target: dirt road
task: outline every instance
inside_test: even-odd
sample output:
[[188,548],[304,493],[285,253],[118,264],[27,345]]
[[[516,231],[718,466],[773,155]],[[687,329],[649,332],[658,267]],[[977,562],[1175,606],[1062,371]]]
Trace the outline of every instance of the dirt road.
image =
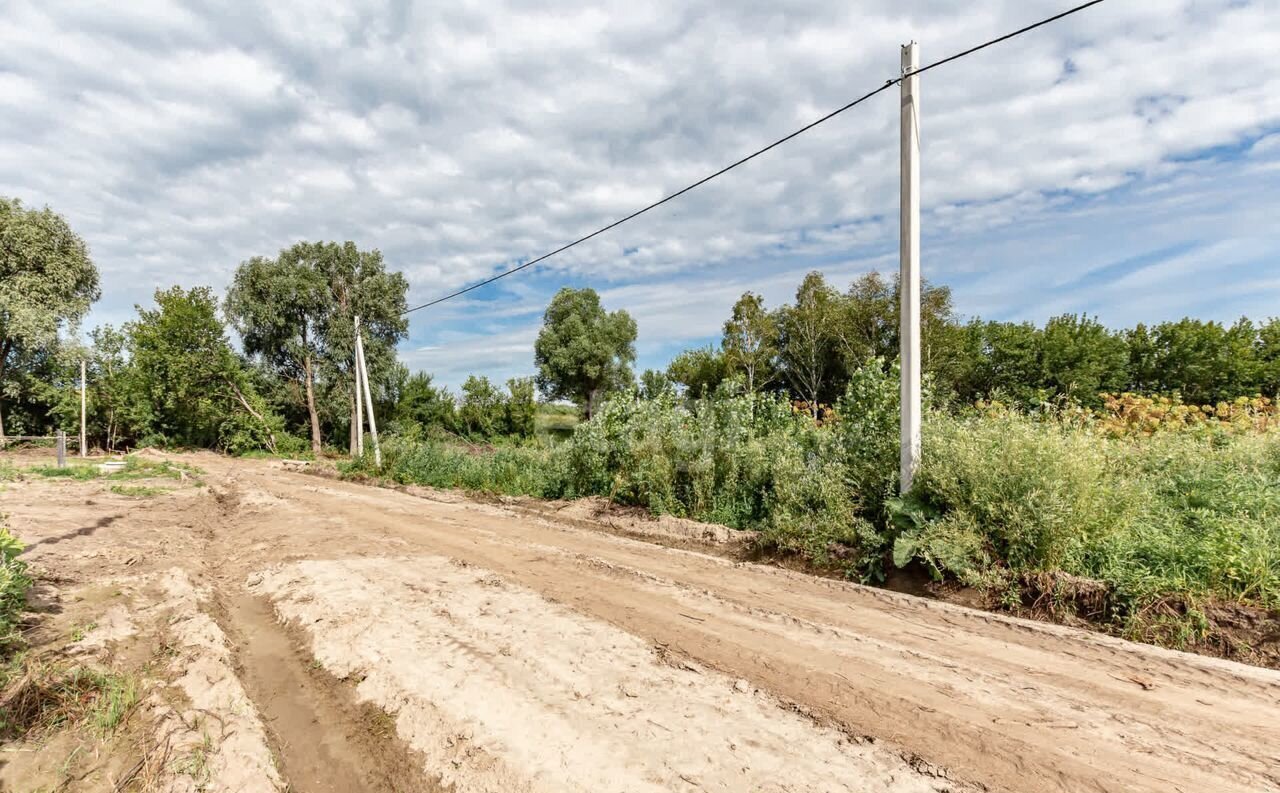
[[[257,789],[324,790],[588,791],[747,790],[802,791],[1280,791],[1280,673],[755,565],[557,522],[455,497],[427,498],[285,471],[278,463],[235,461],[202,455],[207,490],[169,494],[145,503],[85,502],[82,482],[11,485],[2,502],[33,563],[67,590],[111,577],[188,576],[230,653],[231,680],[213,670],[210,684],[239,686],[252,702],[280,776],[261,773]],[[135,602],[130,620],[144,622],[150,606]]]

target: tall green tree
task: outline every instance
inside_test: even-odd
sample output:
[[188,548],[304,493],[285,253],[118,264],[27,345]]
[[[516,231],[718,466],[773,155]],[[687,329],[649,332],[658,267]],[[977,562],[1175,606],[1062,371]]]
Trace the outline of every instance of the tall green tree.
[[475,438],[492,438],[500,431],[503,417],[503,395],[486,376],[469,375],[461,387],[461,400],[458,412],[459,423],[466,434]]
[[535,363],[538,367],[537,386],[549,400],[568,399],[578,404],[590,419],[601,400],[608,392],[629,387],[633,380],[631,366],[635,359],[636,323],[626,311],[605,312],[596,290],[563,288],[553,298],[545,312],[543,326],[535,343]]
[[4,436],[4,401],[19,396],[8,376],[23,363],[39,359],[56,344],[60,330],[76,325],[100,295],[98,274],[83,240],[71,230],[65,219],[47,207],[41,210],[26,210],[18,199],[0,197],[0,439]]
[[783,306],[779,311],[777,322],[780,333],[779,366],[794,392],[808,403],[811,413],[817,417],[819,403],[828,392],[837,354],[834,332],[840,309],[840,295],[828,285],[820,272],[814,271],[806,275],[797,291],[794,305]]
[[838,321],[833,328],[846,369],[853,373],[868,362],[878,358],[887,362],[898,358],[899,316],[896,281],[888,281],[877,271],[872,271],[853,281],[838,308]]
[[1154,335],[1145,324],[1139,323],[1133,328],[1122,331],[1128,357],[1126,390],[1137,393],[1157,393],[1161,388],[1161,379],[1159,370],[1158,349]]
[[[683,351],[670,362],[665,377],[671,382],[684,386],[686,395],[697,398],[712,394],[722,382],[728,378],[730,373],[725,353],[710,346]],[[641,382],[647,392],[652,390],[659,394],[658,383],[651,382]]]
[[130,360],[140,397],[145,400],[146,414],[140,418],[152,440],[177,445],[233,449],[275,448],[274,424],[259,396],[251,390],[242,367],[229,342],[217,310],[217,301],[209,287],[196,287],[189,290],[176,286],[155,292],[156,308],[138,308],[138,319],[125,325]]
[[520,438],[529,438],[535,435],[537,410],[535,381],[533,377],[508,378],[507,385],[508,393],[504,402],[504,433],[510,436]]
[[455,402],[446,388],[434,386],[432,375],[424,372],[417,372],[407,378],[400,390],[399,399],[394,410],[394,419],[403,422],[413,422],[424,428],[437,427],[450,431],[455,430],[457,421]]
[[242,339],[246,353],[263,361],[282,377],[298,382],[307,413],[312,450],[319,454],[324,443],[317,395],[322,389],[341,406],[341,423],[349,429],[352,448],[355,440],[354,326],[353,317],[360,316],[371,383],[392,375],[396,343],[407,335],[407,320],[401,315],[406,307],[407,282],[401,273],[387,273],[380,251],[361,251],[352,243],[302,242],[282,251],[276,259],[256,257],[239,265],[226,299],[226,311]]
[[974,319],[965,328],[965,361],[957,383],[957,392],[962,401],[971,402],[980,399],[997,397],[1027,404],[1035,402],[1042,390],[1042,369],[1040,357],[1040,329],[1030,322],[1018,323]]
[[1115,393],[1125,389],[1129,375],[1129,354],[1124,337],[1109,330],[1094,318],[1069,314],[1050,318],[1040,335],[1040,361],[1042,369],[1042,385],[1049,390],[1072,397],[1087,405],[1096,406],[1100,404],[1099,395],[1103,392]]
[[645,369],[639,379],[639,393],[642,398],[651,400],[675,393],[674,382],[666,371],[652,369]]
[[774,377],[774,361],[777,354],[777,329],[774,317],[764,308],[763,298],[748,291],[742,295],[733,307],[730,319],[724,325],[722,343],[726,363],[731,370],[742,373],[747,393],[754,393],[768,384]]
[[[880,359],[886,367],[900,356],[900,280],[897,274],[888,280],[875,270],[856,279],[840,300],[833,334],[840,352],[842,368],[839,378],[843,383],[871,360]],[[926,282],[921,283],[921,336],[922,372],[933,379],[935,386],[949,390],[953,388],[963,359],[963,332],[955,317],[950,288]]]
[[1206,404],[1256,392],[1257,378],[1255,357],[1257,333],[1252,323],[1245,318],[1229,327],[1217,322],[1185,318],[1176,322],[1164,322],[1155,326],[1153,334],[1156,351],[1157,391],[1163,393],[1178,392],[1187,403]]
[[1280,317],[1269,319],[1271,320],[1259,327],[1256,356],[1257,362],[1257,391],[1263,395],[1275,399],[1280,399]]

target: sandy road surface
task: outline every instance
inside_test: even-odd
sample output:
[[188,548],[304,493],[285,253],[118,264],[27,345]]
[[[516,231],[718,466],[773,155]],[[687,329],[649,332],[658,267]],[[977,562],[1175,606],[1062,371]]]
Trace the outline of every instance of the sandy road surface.
[[[329,695],[292,693],[313,684],[279,676],[281,649],[264,646],[282,618],[299,651],[333,675],[354,683],[356,698],[392,715],[396,734],[435,784],[457,790],[735,790],[1280,791],[1280,673],[1142,646],[1084,632],[1023,621],[559,524],[464,500],[439,501],[284,471],[274,463],[234,461],[205,456],[210,505],[181,507],[200,542],[173,555],[196,579],[222,595],[220,618],[237,651],[248,691],[271,725],[289,784],[296,790],[342,789],[304,780],[304,765],[325,760],[295,755],[315,717],[285,711]],[[348,736],[309,736],[341,756],[362,751]],[[40,519],[36,506],[14,502],[15,527]],[[68,537],[42,563],[57,566],[83,537]],[[127,515],[97,533],[131,531]],[[145,531],[163,533],[153,513]]]

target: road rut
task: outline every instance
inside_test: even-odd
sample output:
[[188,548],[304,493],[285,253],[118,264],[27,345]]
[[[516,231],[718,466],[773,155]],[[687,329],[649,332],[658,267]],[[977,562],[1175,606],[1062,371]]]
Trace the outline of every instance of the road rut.
[[[665,655],[690,662],[779,697],[812,719],[895,751],[920,773],[950,780],[955,787],[1013,791],[1280,791],[1280,672],[1149,647],[1070,628],[1014,619],[946,604],[572,527],[465,500],[447,502],[285,471],[270,463],[205,459],[215,485],[236,502],[234,543],[227,552],[247,575],[261,572],[265,558],[282,562],[389,557],[457,560],[649,643]],[[391,604],[376,620],[401,618]]]

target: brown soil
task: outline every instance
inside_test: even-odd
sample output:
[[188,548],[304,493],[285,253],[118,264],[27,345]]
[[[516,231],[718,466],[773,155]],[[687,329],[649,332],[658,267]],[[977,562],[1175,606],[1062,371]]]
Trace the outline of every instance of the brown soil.
[[[38,635],[71,618],[112,626],[99,651],[124,662],[138,637],[168,635],[174,614],[187,608],[180,625],[212,625],[202,646],[189,634],[183,663],[155,676],[181,717],[202,692],[190,673],[207,657],[216,671],[223,646],[233,674],[210,673],[208,689],[243,691],[240,737],[258,725],[280,775],[240,789],[530,791],[623,790],[1280,791],[1280,672],[1140,645],[1063,626],[1027,621],[676,547],[698,537],[673,536],[665,546],[638,539],[615,523],[602,532],[598,515],[538,516],[526,508],[370,488],[289,472],[277,463],[198,456],[185,458],[206,469],[208,489],[188,488],[148,500],[108,498],[97,483],[32,480],[6,486],[2,504],[39,574],[52,581],[60,611],[39,615]],[[127,587],[126,611],[108,616],[111,604],[73,594],[115,584]],[[175,568],[190,579],[195,597],[179,599],[161,585]],[[24,790],[31,786],[14,759],[0,771],[0,788]],[[208,752],[255,752],[217,731]],[[107,783],[85,779],[64,790],[111,790]],[[233,696],[209,699],[231,717]],[[157,789],[181,789],[172,770]]]

